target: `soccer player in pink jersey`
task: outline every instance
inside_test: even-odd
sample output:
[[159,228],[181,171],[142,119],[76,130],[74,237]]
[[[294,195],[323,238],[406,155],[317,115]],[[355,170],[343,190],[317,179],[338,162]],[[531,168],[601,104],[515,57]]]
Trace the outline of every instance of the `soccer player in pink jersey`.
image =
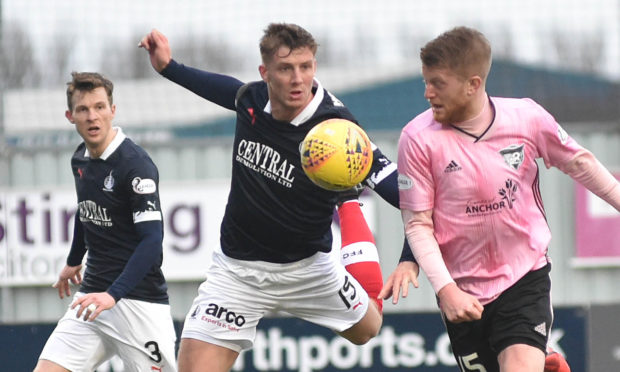
[[[483,34],[467,27],[457,27],[428,42],[421,50],[422,72],[426,87],[424,94],[431,107],[406,125],[399,140],[398,161],[400,204],[406,235],[420,268],[425,272],[436,294],[458,365],[462,371],[543,371],[549,332],[553,318],[550,296],[550,263],[547,250],[551,236],[540,195],[537,158],[542,158],[546,167],[557,167],[620,211],[620,184],[597,160],[594,155],[574,141],[545,109],[532,100],[492,97],[486,95],[485,84],[491,65],[491,46]],[[401,262],[379,295],[396,303],[399,291],[408,285],[412,262]]]

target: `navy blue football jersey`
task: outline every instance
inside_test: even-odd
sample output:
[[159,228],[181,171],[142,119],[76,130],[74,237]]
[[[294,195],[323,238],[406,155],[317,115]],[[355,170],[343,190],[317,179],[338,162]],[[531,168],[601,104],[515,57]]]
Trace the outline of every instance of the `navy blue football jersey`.
[[267,87],[264,82],[255,82],[242,87],[236,103],[237,109],[237,121],[233,146],[232,173],[231,187],[227,205],[221,228],[221,246],[224,253],[236,259],[259,260],[271,262],[291,262],[310,256],[318,251],[329,252],[332,244],[331,226],[337,193],[320,188],[306,176],[301,166],[300,145],[309,130],[319,123],[330,118],[343,118],[354,121],[353,117],[346,107],[320,87],[316,88],[315,95],[317,102],[314,112],[308,114],[308,119],[298,125],[276,120],[264,109],[268,102]]
[[[330,118],[342,118],[358,123],[352,114],[339,100],[326,90],[315,79],[314,98],[292,123],[275,120],[269,111],[267,84],[261,81],[245,84],[232,77],[203,71],[179,64],[173,60],[162,72],[163,76],[208,100],[226,108],[237,111],[237,118],[233,146],[231,187],[222,223],[220,240],[222,251],[228,256],[243,260],[257,260],[278,263],[293,262],[310,256],[318,252],[330,252],[332,244],[331,224],[338,193],[321,188],[313,183],[305,174],[301,166],[300,145],[308,132],[317,124]],[[373,153],[373,165],[365,183],[372,188],[387,177],[385,173],[393,173],[392,202],[397,207],[396,167],[376,148]]]
[[163,225],[158,186],[159,178],[157,168],[145,151],[128,138],[117,127],[118,131],[113,141],[99,158],[90,158],[84,144],[80,144],[72,157],[71,162],[77,196],[79,221],[82,225],[84,243],[88,254],[84,276],[80,291],[87,293],[107,291],[113,284],[125,287],[114,291],[123,293],[122,297],[160,303],[168,303],[167,286],[161,267],[163,254],[160,240],[156,245],[148,247],[150,255],[152,250],[154,264],[145,269],[146,275],[130,285],[126,283],[114,283],[121,275],[141,240],[135,225],[152,221]]

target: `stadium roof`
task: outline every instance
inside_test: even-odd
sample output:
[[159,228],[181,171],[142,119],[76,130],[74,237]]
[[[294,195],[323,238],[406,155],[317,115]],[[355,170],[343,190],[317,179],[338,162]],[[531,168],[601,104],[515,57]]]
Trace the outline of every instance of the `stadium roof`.
[[[504,61],[494,61],[487,84],[487,92],[493,96],[516,97],[530,97],[546,108],[561,123],[582,122],[620,122],[620,84],[584,74],[556,71],[524,66]],[[338,98],[345,103],[367,130],[398,130],[416,115],[429,108],[424,96],[424,85],[421,75],[411,75],[390,81],[338,93]],[[177,128],[177,135],[182,137],[201,135],[225,135],[233,133],[232,118],[224,118],[193,127]]]
[[[128,82],[118,84],[115,100],[118,106],[116,120],[137,141],[159,142],[177,138],[189,139],[194,138],[230,135],[234,132],[234,114],[211,104],[164,79],[159,78],[154,81]],[[505,61],[495,60],[487,84],[487,91],[494,96],[517,97],[530,97],[545,107],[563,125],[573,123],[609,123],[613,126],[620,126],[620,84],[590,75],[531,67]],[[399,130],[417,114],[427,109],[428,105],[423,96],[424,84],[418,68],[413,66],[399,71],[383,71],[381,76],[372,69],[337,72],[320,70],[322,82],[345,103],[368,131],[390,131]],[[40,114],[41,103],[46,101],[44,94],[50,97],[55,123],[48,126],[53,130],[31,132],[6,133],[11,146],[51,145],[55,142],[62,143],[75,142],[74,132],[62,114],[64,105],[64,91],[48,92],[21,92],[11,98],[22,104],[32,102],[35,106],[27,104],[21,115],[13,113],[12,120],[21,125],[36,120],[25,116],[38,111],[31,108],[38,105]],[[153,95],[159,94],[164,104],[152,104]],[[171,94],[177,94],[177,104],[169,102]],[[129,104],[123,101],[126,96],[137,101]],[[5,101],[5,109],[10,110],[13,106]]]

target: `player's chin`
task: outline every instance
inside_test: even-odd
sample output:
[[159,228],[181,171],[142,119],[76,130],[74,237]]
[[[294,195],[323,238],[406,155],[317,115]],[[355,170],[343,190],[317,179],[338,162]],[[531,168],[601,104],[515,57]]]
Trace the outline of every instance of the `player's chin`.
[[296,111],[301,111],[304,107],[304,102],[300,100],[294,99],[289,99],[286,103],[288,110],[298,112]]
[[447,116],[440,112],[437,112],[433,111],[433,116],[434,120],[442,124],[448,124],[450,123],[447,117]]

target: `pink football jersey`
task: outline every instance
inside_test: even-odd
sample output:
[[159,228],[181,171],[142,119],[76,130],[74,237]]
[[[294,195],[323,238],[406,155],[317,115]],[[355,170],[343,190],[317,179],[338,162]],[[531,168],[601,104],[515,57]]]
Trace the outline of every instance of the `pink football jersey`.
[[401,134],[398,150],[398,165],[401,209],[417,211],[433,210],[434,233],[449,272],[459,287],[485,304],[493,300],[528,272],[543,266],[547,263],[546,254],[551,235],[546,219],[539,189],[539,170],[536,158],[542,158],[546,167],[561,167],[573,158],[582,148],[564,131],[550,114],[532,100],[492,97],[491,101],[495,109],[495,118],[488,131],[479,140],[452,127],[435,122],[430,109],[419,115],[406,125]]

